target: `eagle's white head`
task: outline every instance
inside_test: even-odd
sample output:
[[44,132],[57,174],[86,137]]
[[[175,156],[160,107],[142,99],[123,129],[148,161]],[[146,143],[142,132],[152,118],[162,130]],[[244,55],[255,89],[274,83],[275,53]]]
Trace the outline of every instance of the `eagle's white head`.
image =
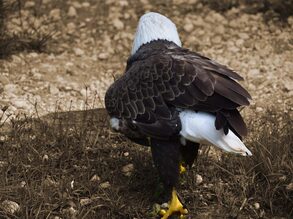
[[142,45],[150,42],[154,40],[159,40],[159,39],[173,42],[179,46],[181,46],[181,41],[180,41],[176,26],[171,20],[164,16],[158,13],[152,12],[150,12],[145,14],[140,18],[138,26],[136,32],[132,48],[131,55],[135,54],[135,53]]

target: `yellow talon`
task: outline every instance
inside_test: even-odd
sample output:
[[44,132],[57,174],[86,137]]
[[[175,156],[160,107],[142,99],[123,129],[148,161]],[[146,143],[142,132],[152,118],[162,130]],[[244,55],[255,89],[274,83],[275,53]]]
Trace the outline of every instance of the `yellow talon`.
[[181,214],[179,218],[180,219],[186,219],[186,215]]
[[160,215],[164,216],[160,219],[166,219],[174,213],[179,212],[180,214],[180,218],[183,219],[184,217],[188,212],[188,210],[184,208],[182,204],[178,198],[178,197],[175,190],[173,190],[172,193],[172,197],[171,202],[167,211],[161,210],[160,213],[164,213]]
[[166,214],[166,210],[162,209],[159,211],[159,213],[162,217],[163,216]]
[[181,164],[180,163],[179,170],[180,174],[181,174],[186,172],[186,168]]

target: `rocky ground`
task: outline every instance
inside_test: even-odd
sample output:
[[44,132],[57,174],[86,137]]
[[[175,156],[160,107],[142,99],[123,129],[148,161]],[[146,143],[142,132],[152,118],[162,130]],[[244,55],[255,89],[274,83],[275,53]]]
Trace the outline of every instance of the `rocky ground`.
[[261,111],[269,104],[282,106],[282,110],[291,110],[293,89],[292,75],[293,63],[293,40],[292,36],[293,24],[293,16],[287,19],[288,23],[282,23],[273,18],[264,23],[263,13],[249,14],[243,13],[240,6],[221,13],[214,11],[194,0],[185,0],[175,1],[171,4],[166,4],[162,1],[151,1],[145,0],[137,1],[90,1],[86,2],[70,1],[61,3],[57,1],[45,0],[40,7],[33,1],[26,1],[21,12],[21,19],[17,16],[9,20],[8,30],[20,31],[24,29],[36,29],[40,32],[53,33],[53,37],[48,46],[48,53],[22,53],[14,55],[9,60],[0,60],[0,75],[1,91],[0,106],[9,106],[7,114],[15,114],[21,112],[29,114],[36,114],[36,109],[40,116],[55,111],[81,110],[90,107],[103,107],[103,99],[106,89],[113,81],[115,75],[123,73],[126,61],[130,53],[133,37],[138,19],[145,11],[158,11],[170,17],[177,25],[184,47],[197,51],[222,63],[229,66],[240,73],[245,78],[244,85],[250,92],[253,98],[252,105],[247,111]]
[[[107,88],[118,74],[123,73],[130,51],[135,30],[139,17],[147,11],[157,11],[171,18],[177,26],[184,47],[189,48],[230,67],[240,73],[246,80],[242,82],[252,95],[251,106],[243,110],[244,115],[252,124],[260,118],[252,115],[263,115],[267,109],[274,108],[292,119],[293,103],[293,35],[293,16],[280,21],[275,14],[256,12],[252,14],[246,13],[247,5],[216,12],[198,0],[157,1],[153,0],[127,1],[106,0],[68,1],[47,0],[39,1],[28,0],[24,3],[22,11],[9,16],[7,30],[18,33],[24,30],[52,35],[45,53],[23,52],[15,54],[8,58],[0,60],[0,108],[7,108],[2,121],[17,115],[42,116],[53,112],[90,109],[104,106],[104,95]],[[60,130],[40,128],[40,132],[31,133],[27,139],[16,129],[13,136],[20,136],[18,140],[12,139],[12,143],[7,143],[1,137],[0,142],[2,154],[0,168],[7,168],[7,173],[14,169],[19,176],[9,175],[9,180],[1,179],[0,200],[11,209],[17,209],[9,213],[10,217],[18,211],[20,215],[30,215],[34,217],[39,214],[51,218],[73,218],[78,216],[85,218],[89,215],[99,215],[103,218],[141,218],[149,212],[148,207],[154,203],[150,196],[154,183],[149,151],[130,144],[120,137],[101,134],[99,139],[92,139],[83,133],[81,127],[75,140],[67,132],[62,134],[65,142],[59,139]],[[234,195],[253,180],[237,169],[233,176],[220,166],[214,166],[220,155],[210,153],[212,160],[201,159],[198,166],[200,176],[191,171],[191,179],[186,179],[182,193],[192,212],[191,217],[196,215],[200,218],[211,218],[227,216],[234,218],[269,218],[271,213],[256,194],[250,199],[239,200]],[[18,192],[13,189],[26,189],[26,198],[18,197]],[[292,179],[287,177],[283,182],[291,186],[288,190],[292,192]],[[232,165],[239,164],[237,159],[233,164],[225,166],[234,170]],[[10,203],[9,200],[16,200],[21,206]],[[200,188],[190,191],[193,186],[199,184]],[[145,182],[146,190],[141,192],[141,186]],[[69,116],[63,120],[70,121],[74,116]],[[230,180],[235,180],[236,184],[229,184]],[[79,138],[86,138],[83,142],[79,142]],[[246,190],[239,197],[246,196]],[[258,139],[253,143],[250,136],[251,147]],[[23,152],[29,155],[23,158]],[[282,212],[275,218],[281,218]],[[23,146],[16,149],[18,144]],[[238,213],[245,209],[244,213]]]

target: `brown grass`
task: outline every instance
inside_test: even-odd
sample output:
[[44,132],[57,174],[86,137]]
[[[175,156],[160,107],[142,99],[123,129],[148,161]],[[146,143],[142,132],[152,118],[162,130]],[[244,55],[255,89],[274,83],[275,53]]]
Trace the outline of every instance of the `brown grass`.
[[[150,156],[149,149],[131,143],[121,136],[110,132],[105,122],[106,116],[105,111],[91,110],[82,112],[55,113],[39,119],[25,118],[17,118],[13,120],[9,132],[3,133],[0,144],[1,175],[0,180],[0,201],[11,200],[20,204],[21,211],[13,215],[0,211],[0,217],[13,218],[52,218],[58,216],[65,218],[152,218],[151,213],[152,205],[159,199],[155,196],[158,186],[158,178]],[[236,157],[232,155],[223,155],[221,163],[202,154],[199,158],[197,166],[191,170],[182,178],[180,194],[190,211],[190,218],[229,217],[235,218],[238,216],[256,218],[262,217],[281,216],[287,217],[292,214],[292,191],[287,190],[286,186],[292,181],[292,122],[287,114],[282,114],[275,111],[270,111],[251,125],[251,134],[246,143],[252,149],[254,157],[250,158]],[[135,168],[131,176],[126,176],[121,172],[121,168],[128,163],[133,163]],[[202,175],[205,183],[195,186],[195,173]],[[100,184],[107,181],[111,184],[110,188],[101,188]],[[83,206],[80,201],[84,198],[88,198],[90,203]],[[99,176],[100,180],[92,182],[91,178],[95,175]],[[260,209],[255,209],[254,204],[260,202]],[[77,209],[75,213],[70,211],[70,207]],[[125,152],[129,152],[129,156],[124,156]]]

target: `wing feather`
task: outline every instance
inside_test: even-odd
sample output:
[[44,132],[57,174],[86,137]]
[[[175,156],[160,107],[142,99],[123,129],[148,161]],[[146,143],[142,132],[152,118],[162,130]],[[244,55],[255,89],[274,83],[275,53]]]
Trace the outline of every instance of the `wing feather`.
[[[115,116],[119,118],[126,119],[135,124],[143,134],[157,137],[161,135],[165,137],[173,135],[176,130],[178,135],[178,129],[174,129],[174,124],[178,127],[180,122],[176,113],[176,108],[197,110],[215,113],[216,117],[215,127],[218,129],[224,128],[225,134],[228,130],[228,126],[240,136],[246,134],[246,127],[242,118],[237,109],[237,107],[244,105],[249,105],[250,94],[236,81],[244,79],[234,71],[207,58],[201,55],[173,45],[171,49],[162,44],[157,44],[150,51],[150,48],[142,49],[152,45],[151,43],[142,47],[135,56],[129,59],[125,74],[112,85],[107,91],[105,101],[107,110],[111,116]],[[145,52],[153,51],[149,54]],[[160,133],[162,128],[164,133]]]

